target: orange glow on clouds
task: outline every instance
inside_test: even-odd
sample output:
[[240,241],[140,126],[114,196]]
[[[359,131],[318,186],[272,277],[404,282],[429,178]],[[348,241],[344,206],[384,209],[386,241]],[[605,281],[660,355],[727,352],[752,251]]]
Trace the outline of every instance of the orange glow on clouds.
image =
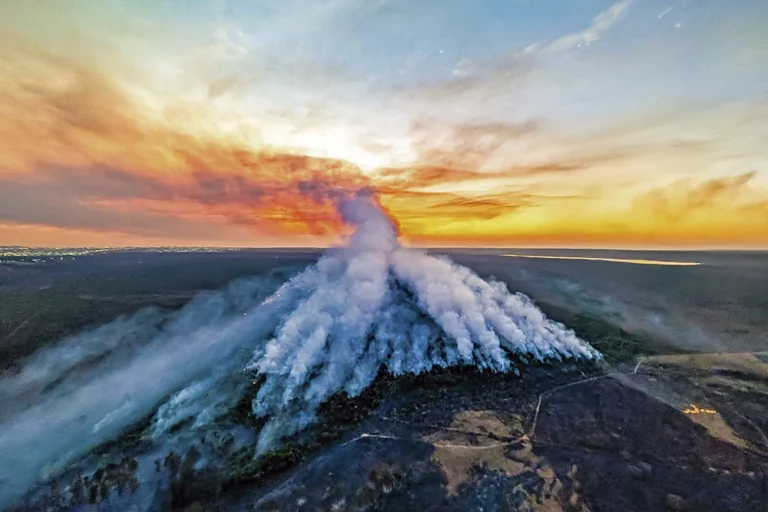
[[[128,54],[112,62],[95,51],[55,51],[18,33],[0,38],[0,245],[110,246],[137,245],[312,246],[334,243],[345,231],[333,207],[334,197],[366,187],[376,188],[382,203],[398,221],[406,243],[441,246],[720,247],[768,248],[768,182],[762,153],[744,163],[729,155],[759,148],[735,131],[749,118],[754,125],[765,106],[746,105],[723,111],[689,114],[688,126],[735,130],[732,140],[681,143],[671,135],[683,130],[674,115],[622,120],[608,129],[588,131],[557,129],[536,123],[458,122],[451,125],[414,116],[405,132],[368,136],[377,125],[376,111],[370,113],[370,126],[363,129],[318,111],[299,114],[266,109],[248,111],[251,101],[234,93],[238,81],[200,75],[199,87],[173,89],[173,77],[186,76],[145,53],[134,62]],[[420,90],[407,100],[434,102],[459,91],[454,88]]]

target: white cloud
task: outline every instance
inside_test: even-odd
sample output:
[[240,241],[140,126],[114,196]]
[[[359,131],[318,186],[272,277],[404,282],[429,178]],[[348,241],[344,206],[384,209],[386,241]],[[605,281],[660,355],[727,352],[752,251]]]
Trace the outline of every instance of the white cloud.
[[548,54],[557,53],[581,46],[587,46],[601,38],[604,33],[610,29],[623,18],[628,10],[634,2],[634,0],[624,0],[615,3],[609,8],[593,18],[592,23],[587,29],[576,33],[569,34],[554,40],[546,42],[540,42],[529,45],[523,52],[525,54]]
[[452,76],[459,79],[461,78],[465,78],[472,75],[475,71],[475,65],[470,59],[465,58],[456,63],[455,67],[451,71]]

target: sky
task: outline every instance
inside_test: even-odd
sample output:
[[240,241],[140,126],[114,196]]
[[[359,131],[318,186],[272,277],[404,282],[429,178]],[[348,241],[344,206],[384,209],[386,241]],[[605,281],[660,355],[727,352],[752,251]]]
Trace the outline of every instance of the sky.
[[293,0],[6,0],[0,16],[0,245],[48,246],[209,246],[264,247],[324,246],[337,243],[348,234],[333,206],[337,198],[364,188],[373,189],[399,226],[404,244],[425,246],[768,249],[768,4],[763,0]]

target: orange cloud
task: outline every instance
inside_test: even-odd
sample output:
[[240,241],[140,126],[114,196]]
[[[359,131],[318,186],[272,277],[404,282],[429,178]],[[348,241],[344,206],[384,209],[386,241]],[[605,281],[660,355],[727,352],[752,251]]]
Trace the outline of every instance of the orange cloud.
[[[653,190],[640,196],[634,201],[633,209],[637,214],[641,213],[666,222],[684,222],[703,212],[708,215],[715,211],[724,213],[744,211],[762,207],[768,209],[768,199],[754,203],[745,202],[743,195],[750,181],[754,179],[756,172],[752,171],[737,176],[710,179],[699,184],[692,183],[690,179],[679,180],[667,187]],[[756,219],[761,223],[768,219]]]
[[708,179],[697,184],[688,179],[679,180],[666,187],[655,189],[636,197],[628,214],[637,219],[633,230],[649,238],[659,238],[691,244],[703,239],[708,239],[714,244],[768,246],[768,198],[764,190],[749,188],[756,176],[756,172],[748,172],[740,175]]
[[[412,135],[415,162],[403,167],[381,169],[367,175],[349,161],[315,157],[264,144],[233,131],[207,126],[194,106],[172,103],[152,107],[138,96],[129,85],[88,61],[53,56],[31,46],[5,40],[0,41],[0,244],[57,244],[118,245],[122,244],[247,245],[313,245],[333,242],[344,229],[333,205],[338,198],[365,187],[374,187],[410,242],[430,245],[545,246],[638,246],[703,245],[768,246],[768,197],[757,172],[701,181],[679,180],[666,187],[656,187],[642,175],[621,172],[629,163],[676,154],[696,154],[709,147],[707,141],[649,140],[619,145],[610,134],[578,141],[531,158],[526,143],[547,137],[542,123],[441,125],[435,122],[416,123]],[[212,102],[238,84],[221,83],[208,99]],[[455,85],[463,93],[471,89],[472,79],[459,79]]]
[[246,225],[253,228],[253,234],[316,235],[338,232],[340,223],[333,207],[332,197],[320,193],[331,188],[349,194],[368,183],[357,167],[347,162],[285,153],[269,147],[254,148],[232,138],[195,135],[160,119],[153,119],[116,84],[96,70],[31,50],[15,48],[4,61],[0,97],[3,113],[0,123],[0,222],[7,224],[48,226],[169,238],[218,239],[215,232],[224,225]]
[[757,173],[751,172],[731,177],[712,178],[697,183],[687,179],[634,195],[623,192],[613,197],[609,188],[590,196],[565,198],[529,196],[515,208],[496,210],[496,205],[489,206],[490,215],[483,220],[481,215],[456,216],[453,221],[431,226],[423,226],[414,240],[420,244],[450,246],[454,245],[507,247],[522,246],[562,247],[566,246],[601,247],[760,248],[768,247],[768,200],[764,189],[749,187]]

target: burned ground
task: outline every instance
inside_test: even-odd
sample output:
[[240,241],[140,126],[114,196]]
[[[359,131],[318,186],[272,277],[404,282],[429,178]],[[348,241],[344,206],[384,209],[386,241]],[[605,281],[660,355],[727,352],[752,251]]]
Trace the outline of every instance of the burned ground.
[[[683,355],[701,351],[636,328],[626,316],[637,311],[606,299],[605,290],[570,288],[578,269],[559,274],[548,261],[545,268],[517,265],[496,255],[452,255],[486,276],[491,274],[530,294],[548,316],[568,326],[603,353],[606,362],[596,365],[521,365],[521,376],[458,368],[400,377],[383,373],[359,396],[334,395],[319,411],[320,421],[257,460],[251,448],[204,433],[177,451],[162,454],[157,469],[132,474],[132,459],[149,451],[148,420],[137,423],[120,437],[94,451],[91,459],[101,465],[73,478],[88,478],[82,498],[86,509],[118,510],[146,488],[162,484],[157,506],[171,510],[590,510],[759,510],[768,499],[768,423],[768,365],[764,354]],[[2,267],[2,365],[8,370],[37,348],[92,323],[105,322],[149,305],[169,309],[182,307],[197,290],[216,288],[237,277],[271,272],[288,274],[315,260],[317,253],[274,253],[260,251],[213,254],[101,254],[69,261]],[[730,298],[712,299],[716,274],[745,274],[745,266],[730,270],[715,266],[687,302],[708,305],[742,301],[736,323],[745,325],[761,306],[748,290]],[[265,420],[253,417],[249,407],[256,385],[218,425],[224,429],[239,425],[256,432]],[[689,287],[692,276],[650,268],[649,286],[655,290],[672,275],[671,290]],[[731,352],[753,345],[762,324],[753,322],[737,334]],[[643,269],[632,269],[630,280],[641,281]],[[216,464],[199,466],[200,457],[215,458]],[[763,281],[763,269],[752,277],[756,287]],[[65,511],[73,503],[49,501]],[[671,313],[669,303],[651,313]],[[57,483],[51,494],[69,492]],[[606,276],[620,275],[614,266]],[[589,263],[592,275],[600,264]],[[142,481],[150,473],[154,481]]]

